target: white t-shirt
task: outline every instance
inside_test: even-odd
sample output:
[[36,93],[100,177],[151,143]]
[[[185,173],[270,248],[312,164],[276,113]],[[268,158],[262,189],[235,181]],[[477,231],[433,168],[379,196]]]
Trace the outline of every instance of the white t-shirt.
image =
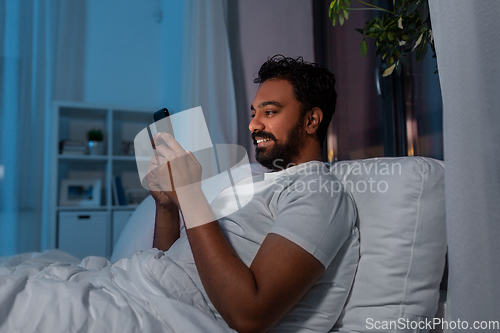
[[[278,234],[297,244],[316,258],[325,266],[326,270],[311,289],[277,325],[271,332],[326,332],[333,326],[343,308],[353,281],[359,255],[358,233],[355,226],[356,212],[353,199],[344,189],[340,182],[321,161],[312,161],[279,171],[253,177],[253,198],[243,207],[234,213],[219,219],[218,221],[228,241],[246,265],[250,265],[265,237],[270,233]],[[175,261],[179,261],[207,298],[207,302],[217,318],[222,319],[207,297],[196,270],[187,238],[183,230],[180,238],[166,254]],[[222,209],[233,200],[234,189],[225,189],[211,203],[213,210]],[[237,190],[239,196],[243,195],[244,190]],[[249,182],[243,182],[245,187]]]

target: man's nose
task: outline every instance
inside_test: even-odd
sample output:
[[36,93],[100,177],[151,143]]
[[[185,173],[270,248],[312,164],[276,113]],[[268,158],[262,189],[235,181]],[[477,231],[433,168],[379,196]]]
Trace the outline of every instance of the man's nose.
[[256,115],[252,120],[249,125],[249,128],[250,132],[262,131],[264,128],[265,127],[263,123],[260,121],[258,116]]

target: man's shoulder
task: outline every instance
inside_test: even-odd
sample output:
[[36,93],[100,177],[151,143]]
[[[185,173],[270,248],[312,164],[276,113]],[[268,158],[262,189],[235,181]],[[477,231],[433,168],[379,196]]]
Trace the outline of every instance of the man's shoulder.
[[318,162],[314,163],[306,163],[295,166],[293,169],[286,169],[284,173],[282,173],[281,177],[276,177],[276,182],[285,183],[289,186],[293,184],[299,191],[302,186],[312,190],[315,189],[324,188],[328,185],[330,187],[341,188],[342,184],[335,174],[330,171],[329,167],[322,162]]
[[285,177],[281,177],[274,179],[274,191],[278,193],[277,200],[279,206],[295,203],[309,204],[312,206],[334,206],[341,203],[352,205],[349,192],[336,175],[328,171],[330,170],[326,167],[322,169],[312,171],[310,168],[308,172],[302,172],[290,173]]

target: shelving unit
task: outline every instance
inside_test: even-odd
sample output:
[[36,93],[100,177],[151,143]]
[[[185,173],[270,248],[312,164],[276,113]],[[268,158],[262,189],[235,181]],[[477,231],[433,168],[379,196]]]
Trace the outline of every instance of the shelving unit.
[[[49,241],[49,247],[62,249],[80,258],[90,255],[110,257],[112,249],[128,217],[137,205],[119,205],[113,194],[113,183],[116,176],[120,177],[125,193],[134,193],[136,197],[149,194],[140,184],[133,149],[133,140],[138,133],[152,122],[152,109],[94,105],[69,102],[55,102],[53,114],[52,151],[48,153],[52,158],[48,177],[50,184],[50,205],[47,215],[46,231]],[[76,204],[72,206],[60,205],[61,184],[64,179],[79,180],[100,180],[100,203],[92,206]],[[60,154],[59,143],[63,140],[80,141],[87,144],[87,132],[92,129],[99,129],[104,133],[102,155],[94,155]],[[75,194],[75,189],[68,189],[68,196]],[[77,194],[85,193],[81,191]]]

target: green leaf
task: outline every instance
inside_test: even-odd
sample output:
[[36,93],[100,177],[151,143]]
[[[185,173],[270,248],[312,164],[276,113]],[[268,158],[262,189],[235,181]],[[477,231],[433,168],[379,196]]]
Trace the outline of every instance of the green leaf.
[[363,29],[355,29],[356,31],[364,35],[364,33]]
[[423,41],[417,49],[416,52],[416,57],[417,63],[419,63],[423,61],[427,52],[428,44],[426,40],[424,41]]
[[337,15],[334,15],[331,19],[332,24],[335,28],[337,21]]
[[396,65],[395,63],[393,64],[383,72],[383,77],[386,77],[392,74]]
[[369,30],[370,29],[375,25],[376,21],[377,20],[373,20],[368,22],[367,22],[365,26],[365,30]]
[[425,33],[422,33],[416,42],[412,50],[412,52],[421,44],[424,34]]
[[428,1],[426,0],[422,0],[422,4],[420,8],[420,18],[422,22],[425,22],[429,16],[429,8]]
[[[334,13],[334,5],[336,1],[337,0],[333,0],[330,4],[329,9],[329,17],[333,24]],[[336,26],[335,25],[335,24],[332,25]]]
[[344,24],[344,16],[341,14],[339,14],[339,22],[341,26]]
[[361,44],[360,51],[362,56],[365,56],[367,53],[367,44],[366,39],[363,39],[362,43]]
[[343,9],[343,13],[346,20],[349,18],[349,11],[348,11],[345,9]]
[[390,65],[388,64],[392,64],[395,63],[394,58],[391,56],[390,56],[387,61],[388,66]]
[[415,12],[416,8],[417,10],[420,5],[420,2],[418,1],[416,1],[413,3],[408,7],[407,14],[410,15],[414,12]]

